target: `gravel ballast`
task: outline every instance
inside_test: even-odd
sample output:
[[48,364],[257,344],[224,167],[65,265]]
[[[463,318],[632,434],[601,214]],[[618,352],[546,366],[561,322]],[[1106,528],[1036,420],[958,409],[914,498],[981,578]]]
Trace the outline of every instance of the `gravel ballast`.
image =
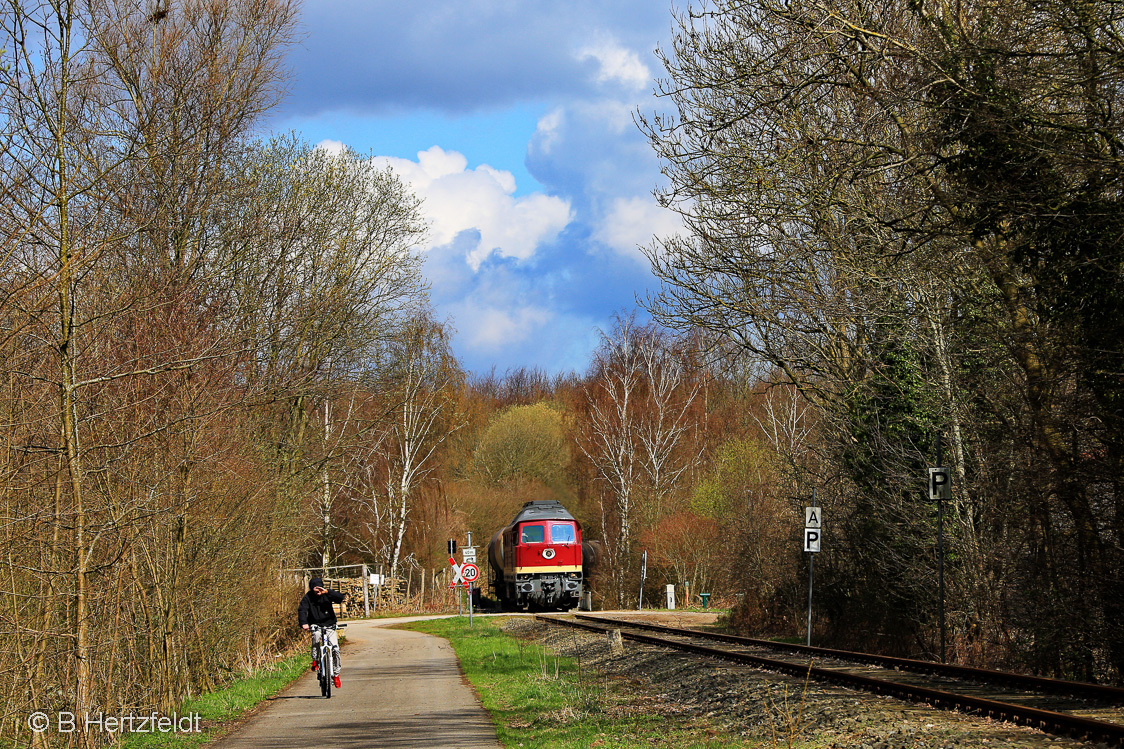
[[[1104,747],[1108,745],[1047,734],[1030,728],[961,713],[945,711],[841,687],[804,680],[625,640],[622,653],[615,654],[605,636],[525,619],[509,621],[506,629],[521,636],[530,636],[562,655],[580,660],[581,668],[593,670],[616,683],[653,711],[705,717],[731,733],[776,746],[802,745],[827,749],[953,749],[976,747],[1029,748]],[[680,616],[674,626],[698,626],[695,622]]]

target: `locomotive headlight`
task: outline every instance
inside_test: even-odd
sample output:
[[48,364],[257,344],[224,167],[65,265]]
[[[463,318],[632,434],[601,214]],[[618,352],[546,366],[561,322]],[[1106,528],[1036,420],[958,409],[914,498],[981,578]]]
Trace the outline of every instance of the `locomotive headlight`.
[[541,553],[543,557],[548,560],[555,558],[556,551],[552,548],[545,548]]

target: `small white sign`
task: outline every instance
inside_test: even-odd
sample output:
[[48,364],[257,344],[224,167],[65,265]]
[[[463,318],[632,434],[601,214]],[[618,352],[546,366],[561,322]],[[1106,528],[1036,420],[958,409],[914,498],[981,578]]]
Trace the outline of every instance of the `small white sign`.
[[949,468],[945,467],[929,467],[929,496],[931,500],[951,498],[951,472]]
[[818,529],[822,527],[822,507],[805,507],[805,527],[809,529]]
[[378,574],[374,573],[369,573],[369,581],[371,585],[379,586],[385,584],[385,575]]
[[464,563],[475,563],[477,558],[476,555],[476,547],[464,547],[462,550],[462,559]]
[[819,552],[821,543],[821,533],[820,529],[806,528],[804,532],[804,552]]
[[675,610],[676,606],[675,585],[669,583],[666,587],[667,609],[671,610]]

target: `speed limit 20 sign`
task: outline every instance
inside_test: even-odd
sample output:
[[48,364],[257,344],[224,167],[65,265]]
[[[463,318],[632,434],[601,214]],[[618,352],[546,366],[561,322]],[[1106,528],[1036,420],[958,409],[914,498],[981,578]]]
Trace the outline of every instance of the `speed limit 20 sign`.
[[480,574],[479,569],[475,564],[467,563],[461,566],[461,576],[465,582],[471,583],[476,581]]

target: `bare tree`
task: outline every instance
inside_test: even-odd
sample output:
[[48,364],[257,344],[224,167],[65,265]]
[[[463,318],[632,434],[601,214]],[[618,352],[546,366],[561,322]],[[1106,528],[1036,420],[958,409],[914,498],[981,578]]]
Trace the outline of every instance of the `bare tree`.
[[[979,652],[982,631],[1001,631],[998,600],[1007,600],[1038,634],[1015,646],[1038,651],[1032,658],[1090,675],[1104,662],[1123,663],[1121,639],[1103,627],[1120,616],[1119,533],[1097,523],[1098,508],[1119,507],[1120,379],[1095,374],[1119,370],[1121,314],[1103,301],[1117,294],[1116,229],[1121,203],[1116,189],[1121,137],[1119,8],[1110,4],[980,2],[956,6],[907,2],[768,4],[713,0],[688,7],[664,62],[670,76],[660,90],[675,113],[640,119],[672,182],[658,197],[682,214],[689,232],[651,247],[652,266],[665,285],[651,309],[664,324],[713,330],[777,369],[823,410],[836,468],[851,479],[856,526],[885,535],[854,541],[855,555],[880,547],[887,564],[898,569],[924,549],[909,546],[931,510],[915,489],[939,428],[947,438],[958,484],[952,532],[960,559],[954,583],[964,649]],[[897,590],[892,600],[862,607],[865,615],[895,617],[904,635],[931,642],[931,600],[914,599],[905,607]],[[1074,564],[1081,572],[1043,586],[1050,616],[994,582],[1004,576],[1037,579]],[[1104,636],[1088,639],[1076,657],[1059,652],[1054,635],[1075,615]],[[1039,460],[1050,464],[1050,487],[1033,498],[1009,479],[1012,469]],[[1025,557],[986,554],[978,533],[988,527],[1004,539],[1011,530],[1025,541]],[[999,498],[1026,504],[1033,523],[1012,530]],[[1086,551],[1063,563],[1058,533]],[[869,555],[850,570],[871,569],[878,561]]]
[[[11,594],[28,602],[23,623],[8,635],[17,659],[30,656],[22,683],[36,685],[7,703],[14,710],[27,699],[54,699],[59,710],[151,702],[169,706],[212,677],[189,670],[191,642],[206,662],[225,657],[246,643],[206,643],[192,623],[193,591],[183,571],[191,558],[201,496],[229,498],[234,492],[207,494],[212,469],[230,458],[221,434],[237,389],[230,387],[238,357],[216,311],[221,295],[194,263],[192,272],[160,273],[157,248],[176,226],[180,246],[205,247],[216,231],[208,208],[220,194],[224,164],[257,115],[276,100],[281,51],[289,39],[296,8],[286,1],[188,3],[159,16],[140,3],[9,2],[0,7],[0,30],[13,57],[0,73],[0,99],[8,148],[0,156],[0,176],[7,193],[0,219],[6,240],[2,266],[3,340],[27,350],[27,360],[5,359],[6,410],[23,400],[23,416],[7,411],[5,440],[51,459],[5,462],[21,478],[4,511],[13,524],[5,541],[7,573],[19,567],[34,571]],[[185,166],[172,183],[153,181],[159,164]],[[34,560],[24,557],[16,537],[42,538]],[[141,624],[132,617],[147,617],[143,638],[129,638],[124,629]],[[195,65],[190,72],[166,64],[171,57]],[[122,678],[128,667],[146,676],[140,683]],[[112,605],[128,589],[130,606]],[[61,690],[46,698],[46,684],[59,684]],[[188,193],[207,197],[199,201],[178,201]],[[205,117],[196,105],[204,99],[211,108]]]
[[383,353],[387,360],[384,391],[389,394],[389,421],[384,438],[385,499],[389,510],[386,516],[389,523],[387,553],[390,575],[396,577],[403,555],[403,548],[416,489],[435,467],[434,455],[438,447],[454,432],[465,425],[454,405],[464,377],[451,351],[448,327],[424,315],[407,322],[397,339],[390,342]]
[[[646,476],[645,486],[648,497],[646,515],[651,519],[658,519],[668,511],[668,499],[686,472],[698,465],[704,445],[698,438],[698,418],[696,399],[702,387],[697,363],[691,361],[686,346],[672,341],[658,330],[650,327],[638,343],[646,389],[644,416],[640,421],[637,436],[643,451],[642,467]],[[685,448],[688,437],[694,445]]]
[[686,448],[686,437],[697,428],[694,406],[699,389],[697,372],[691,371],[681,349],[671,345],[657,328],[638,326],[633,318],[618,318],[613,331],[603,335],[585,390],[583,428],[579,434],[578,446],[594,468],[608,495],[600,500],[607,555],[619,604],[624,602],[626,581],[633,568],[633,546],[638,516],[652,524],[665,512],[667,499],[687,470],[697,463],[700,452],[696,441]]

